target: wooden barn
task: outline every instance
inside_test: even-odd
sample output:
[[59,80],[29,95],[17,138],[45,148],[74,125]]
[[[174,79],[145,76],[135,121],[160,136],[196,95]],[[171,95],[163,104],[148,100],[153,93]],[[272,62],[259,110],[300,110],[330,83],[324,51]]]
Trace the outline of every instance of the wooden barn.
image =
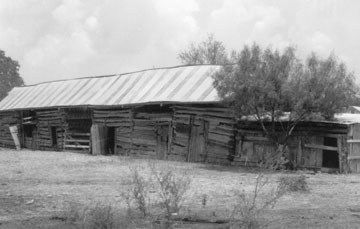
[[[15,148],[17,138],[22,148],[42,150],[74,151],[95,154],[113,154],[193,162],[232,164],[244,166],[255,166],[274,150],[274,145],[261,132],[256,122],[237,120],[232,111],[222,104],[213,85],[212,75],[221,67],[212,65],[199,65],[145,70],[126,74],[92,77],[50,82],[15,88],[0,103],[0,146]],[[353,117],[342,117],[333,122],[304,122],[299,124],[290,140],[288,156],[298,167],[316,169],[328,169],[344,172],[360,172],[360,123],[360,115],[352,113]]]

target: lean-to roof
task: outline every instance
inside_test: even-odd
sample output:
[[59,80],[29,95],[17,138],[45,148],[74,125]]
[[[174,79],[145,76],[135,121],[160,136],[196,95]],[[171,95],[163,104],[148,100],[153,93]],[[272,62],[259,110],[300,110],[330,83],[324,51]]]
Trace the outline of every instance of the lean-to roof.
[[219,99],[216,90],[213,86],[213,80],[212,76],[214,72],[220,69],[220,66],[210,65],[199,65],[195,66],[182,66],[169,68],[153,69],[130,73],[109,76],[82,78],[68,80],[48,82],[22,87],[17,87],[11,90],[8,96],[0,102],[0,110],[12,110],[57,107],[67,107],[82,106],[103,105],[107,106],[151,103],[174,102],[185,102],[189,103],[210,102],[217,102]]

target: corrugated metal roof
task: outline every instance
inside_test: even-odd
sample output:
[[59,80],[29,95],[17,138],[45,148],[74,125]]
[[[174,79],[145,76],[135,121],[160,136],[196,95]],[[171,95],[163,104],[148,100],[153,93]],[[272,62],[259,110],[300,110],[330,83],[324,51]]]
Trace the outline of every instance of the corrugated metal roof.
[[22,87],[17,87],[10,91],[9,95],[0,102],[0,110],[8,110],[38,108],[55,107],[62,107],[86,105],[123,105],[156,102],[217,102],[219,99],[216,90],[213,86],[212,74],[216,71],[220,69],[220,66],[208,65],[200,65],[196,66],[182,66],[178,67],[146,70],[137,72],[102,77],[82,78],[69,80],[49,82],[40,84]]

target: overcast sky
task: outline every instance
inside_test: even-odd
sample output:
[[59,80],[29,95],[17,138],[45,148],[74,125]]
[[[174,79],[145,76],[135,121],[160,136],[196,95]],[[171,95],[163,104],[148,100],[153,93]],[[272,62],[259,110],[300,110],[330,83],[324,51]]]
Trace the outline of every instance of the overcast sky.
[[148,68],[180,65],[176,55],[192,41],[200,41],[209,33],[213,33],[216,39],[222,41],[228,50],[234,49],[239,50],[246,44],[256,42],[265,47],[270,45],[275,48],[282,48],[290,44],[296,45],[299,55],[303,57],[312,50],[326,56],[333,52],[342,59],[355,74],[360,75],[360,1],[354,0],[155,0],[0,0],[0,47],[6,54],[19,62],[21,75],[27,84],[61,79],[129,72]]

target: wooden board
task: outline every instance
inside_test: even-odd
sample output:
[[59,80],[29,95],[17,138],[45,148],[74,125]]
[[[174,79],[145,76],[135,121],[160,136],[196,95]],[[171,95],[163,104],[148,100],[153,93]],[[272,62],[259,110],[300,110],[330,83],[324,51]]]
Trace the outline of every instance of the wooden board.
[[92,154],[97,155],[102,155],[106,154],[106,135],[107,133],[105,125],[93,124],[91,128],[91,136],[92,150]]
[[[350,151],[348,156],[349,168],[350,166],[350,171],[356,173],[360,172],[360,143],[354,142],[349,145]],[[354,124],[349,128],[351,128],[352,140],[360,140],[360,124]]]

